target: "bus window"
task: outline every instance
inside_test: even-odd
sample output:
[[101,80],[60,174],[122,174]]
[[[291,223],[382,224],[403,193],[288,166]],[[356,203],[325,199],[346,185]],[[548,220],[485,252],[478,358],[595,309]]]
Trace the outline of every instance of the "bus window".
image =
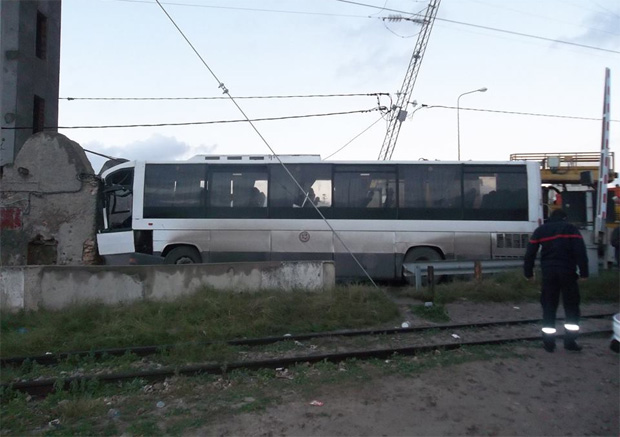
[[461,165],[453,165],[421,164],[419,165],[400,165],[399,170],[399,218],[412,219],[441,220],[460,219],[462,214],[461,179]]
[[104,190],[104,199],[106,211],[107,229],[130,229],[131,225],[133,201],[133,178],[134,172],[133,168],[129,168],[120,170],[111,174],[106,178]]
[[[465,194],[464,213],[464,218],[472,220],[528,220],[527,175],[525,166],[466,165],[464,169],[463,185]],[[474,199],[473,203],[468,201]]]
[[361,216],[366,218],[387,219],[396,217],[396,204],[395,200],[396,186],[396,174],[394,169],[388,166],[337,166],[334,173],[334,206],[337,210],[335,218],[357,218]]
[[144,218],[194,218],[205,217],[205,190],[206,166],[202,164],[147,164],[145,169],[144,196]]
[[209,178],[209,206],[207,212],[208,217],[237,218],[267,217],[267,198],[269,194],[268,173],[263,167],[253,166],[225,166],[227,167],[212,168]]
[[308,195],[307,197],[299,188],[291,177],[281,165],[271,165],[270,215],[275,218],[321,218],[313,206],[324,209],[331,207],[332,197],[331,164],[307,164],[303,165],[295,164],[286,166],[288,170]]

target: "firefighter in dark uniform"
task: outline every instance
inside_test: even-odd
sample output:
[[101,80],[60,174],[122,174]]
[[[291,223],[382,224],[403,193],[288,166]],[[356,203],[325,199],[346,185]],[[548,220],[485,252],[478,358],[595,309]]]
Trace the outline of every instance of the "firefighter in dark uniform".
[[578,283],[579,278],[586,279],[589,274],[586,249],[582,236],[577,228],[566,221],[567,215],[565,211],[559,209],[553,211],[546,223],[536,229],[532,235],[526,250],[524,266],[524,276],[529,279],[533,278],[534,263],[539,247],[541,247],[541,260],[542,278],[541,301],[543,312],[543,344],[546,351],[552,353],[555,349],[555,321],[560,295],[562,295],[565,314],[565,323],[564,348],[571,351],[578,351],[582,349],[576,342],[579,329],[580,307],[580,299]]

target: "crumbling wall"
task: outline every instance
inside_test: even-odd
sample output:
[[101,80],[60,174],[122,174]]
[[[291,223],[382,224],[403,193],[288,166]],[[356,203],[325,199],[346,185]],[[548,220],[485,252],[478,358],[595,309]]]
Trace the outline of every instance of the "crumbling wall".
[[83,149],[75,142],[60,134],[43,132],[34,135],[27,140],[17,156],[12,166],[4,166],[0,175],[0,264],[6,266],[31,265],[79,265],[96,263],[95,229],[98,183]]

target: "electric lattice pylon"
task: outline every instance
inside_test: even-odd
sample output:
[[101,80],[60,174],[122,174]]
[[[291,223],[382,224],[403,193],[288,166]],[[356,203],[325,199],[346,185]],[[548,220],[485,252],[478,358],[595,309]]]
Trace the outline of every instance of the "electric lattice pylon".
[[410,98],[427,45],[440,2],[442,0],[431,0],[426,10],[424,18],[420,19],[407,19],[421,24],[421,28],[411,60],[400,91],[398,95],[397,102],[393,105],[389,114],[389,122],[385,138],[378,157],[379,160],[387,160],[391,159],[402,123],[406,119],[407,113],[406,108]]

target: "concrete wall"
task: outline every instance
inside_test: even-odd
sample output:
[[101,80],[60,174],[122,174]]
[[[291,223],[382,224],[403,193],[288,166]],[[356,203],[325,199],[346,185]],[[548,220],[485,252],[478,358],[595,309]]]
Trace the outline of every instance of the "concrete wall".
[[46,309],[57,310],[75,304],[99,302],[105,304],[115,304],[145,300],[169,300],[192,293],[205,285],[219,290],[252,291],[268,289],[317,291],[335,286],[335,271],[333,262],[317,261],[303,262],[278,262],[139,266],[40,266],[6,267],[0,268],[0,309],[9,311]]
[[[0,144],[0,166],[12,163],[21,148],[33,131],[34,95],[44,99],[44,123],[46,131],[57,132],[59,85],[61,25],[61,0],[0,1],[0,3],[0,77],[1,81],[0,98],[2,137]],[[36,54],[37,13],[43,14],[46,18],[45,57],[40,59]]]
[[98,185],[91,166],[83,150],[80,146],[63,135],[54,133],[38,133],[29,138],[16,157],[14,165],[4,167],[0,180],[0,265],[70,265],[93,264],[96,258],[95,237],[95,225]]

